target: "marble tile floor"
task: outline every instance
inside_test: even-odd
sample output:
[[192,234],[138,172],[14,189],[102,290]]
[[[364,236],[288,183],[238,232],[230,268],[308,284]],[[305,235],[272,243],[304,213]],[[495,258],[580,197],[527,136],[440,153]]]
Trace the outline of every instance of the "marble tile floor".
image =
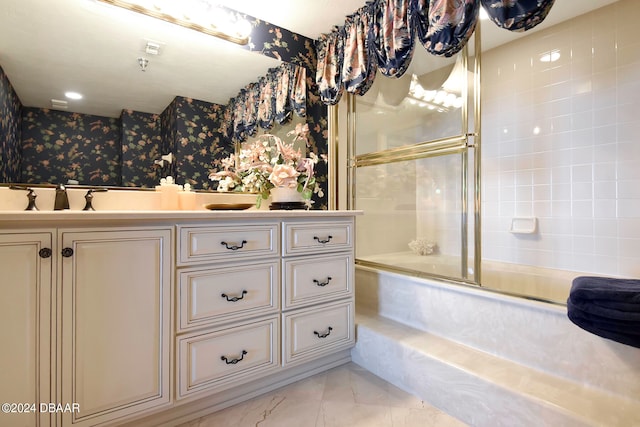
[[179,426],[180,427],[427,427],[431,426],[444,427],[459,427],[465,424],[381,379],[364,369],[353,363],[348,363],[231,407]]

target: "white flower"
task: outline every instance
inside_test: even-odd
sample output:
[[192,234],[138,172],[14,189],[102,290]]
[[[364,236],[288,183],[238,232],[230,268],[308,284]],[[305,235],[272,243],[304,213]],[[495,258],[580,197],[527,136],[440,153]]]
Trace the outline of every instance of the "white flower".
[[235,188],[236,183],[233,178],[232,178],[228,176],[221,180],[219,182],[218,187],[218,191],[232,191],[233,188]]

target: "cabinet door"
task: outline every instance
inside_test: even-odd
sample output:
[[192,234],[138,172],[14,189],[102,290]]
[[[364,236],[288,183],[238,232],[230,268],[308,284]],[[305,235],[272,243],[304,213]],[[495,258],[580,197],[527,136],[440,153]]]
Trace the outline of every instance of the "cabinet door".
[[52,256],[45,251],[52,248],[52,233],[25,233],[23,234],[0,234],[0,341],[2,348],[0,352],[0,403],[15,404],[9,407],[9,413],[5,413],[5,406],[0,414],[0,427],[46,426],[50,424],[47,412],[40,413],[39,403],[50,401],[50,310],[52,275]]
[[62,323],[61,328],[61,392],[60,401],[78,404],[79,410],[62,414],[62,425],[87,426],[113,420],[170,403],[170,294],[172,263],[171,229],[137,229],[119,230],[97,229],[90,231],[59,231],[61,276]]

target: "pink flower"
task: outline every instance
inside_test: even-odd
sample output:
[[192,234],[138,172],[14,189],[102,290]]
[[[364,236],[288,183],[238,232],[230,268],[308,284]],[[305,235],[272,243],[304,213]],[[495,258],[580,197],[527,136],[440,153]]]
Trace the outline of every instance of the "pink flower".
[[308,147],[309,144],[308,137],[309,131],[309,127],[307,123],[304,124],[298,123],[295,128],[295,130],[293,130],[287,133],[287,136],[294,135],[293,142],[297,140],[304,140],[306,143]]
[[299,174],[293,166],[281,164],[279,165],[275,165],[269,177],[269,181],[276,187],[280,187],[297,188],[297,178]]

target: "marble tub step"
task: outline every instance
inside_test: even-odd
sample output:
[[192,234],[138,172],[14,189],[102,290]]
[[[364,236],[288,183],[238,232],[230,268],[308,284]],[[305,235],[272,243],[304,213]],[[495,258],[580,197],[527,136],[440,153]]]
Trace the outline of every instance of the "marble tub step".
[[640,404],[611,394],[556,377],[393,321],[377,315],[359,312],[356,317],[357,329],[357,345],[352,351],[352,360],[383,379],[416,396],[464,422],[474,426],[626,426],[640,425]]

